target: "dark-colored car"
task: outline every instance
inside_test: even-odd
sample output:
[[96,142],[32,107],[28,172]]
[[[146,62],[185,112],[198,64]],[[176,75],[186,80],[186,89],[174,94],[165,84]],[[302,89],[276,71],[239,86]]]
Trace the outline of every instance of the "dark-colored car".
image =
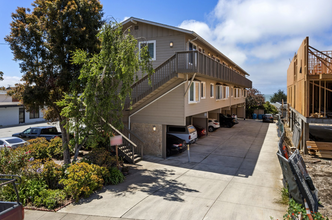
[[31,127],[27,129],[20,133],[16,133],[11,136],[16,137],[17,137],[21,138],[25,140],[33,139],[35,138],[42,137],[47,138],[45,139],[49,141],[52,139],[56,137],[62,137],[61,133],[57,131],[56,127],[52,126],[41,126],[39,127]]
[[194,125],[194,127],[195,127],[197,131],[198,137],[201,137],[206,135],[206,129],[200,126]]
[[232,114],[232,115],[227,114],[227,117],[230,117],[234,119],[234,123],[236,124],[240,123],[238,121],[238,119],[236,114]]
[[264,114],[263,117],[263,122],[272,122],[273,123],[274,122],[273,115],[271,114]]
[[234,126],[235,123],[236,125],[235,118],[229,117],[223,114],[219,114],[219,120],[220,126],[224,126],[225,127],[230,128]]
[[166,145],[166,155],[169,156],[174,153],[181,153],[186,147],[186,141],[175,136],[170,134],[167,134]]

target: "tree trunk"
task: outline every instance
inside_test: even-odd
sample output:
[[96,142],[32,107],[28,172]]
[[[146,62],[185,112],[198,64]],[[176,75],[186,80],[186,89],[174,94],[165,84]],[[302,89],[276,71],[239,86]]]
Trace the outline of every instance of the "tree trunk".
[[59,122],[62,135],[62,140],[63,154],[64,164],[69,164],[70,162],[70,156],[69,145],[69,141],[67,129],[64,128],[64,126],[66,122],[66,118],[60,118]]

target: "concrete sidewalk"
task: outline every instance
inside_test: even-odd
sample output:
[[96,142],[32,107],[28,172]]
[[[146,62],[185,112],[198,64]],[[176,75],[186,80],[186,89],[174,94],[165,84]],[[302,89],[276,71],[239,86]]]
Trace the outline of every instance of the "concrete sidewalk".
[[276,154],[278,141],[277,133],[275,124],[268,124],[253,120],[245,120],[231,128],[221,128],[190,147],[191,163],[188,162],[187,152],[170,157],[165,160],[153,157],[148,157],[130,170],[130,174],[124,183],[114,186],[108,186],[87,199],[83,199],[77,204],[72,204],[55,213],[32,211],[26,210],[26,219],[45,219],[49,220],[58,219],[86,219],[90,220],[99,219],[191,219],[253,219],[257,220],[274,218],[281,219],[287,207],[275,202],[280,198],[281,180],[281,171]]

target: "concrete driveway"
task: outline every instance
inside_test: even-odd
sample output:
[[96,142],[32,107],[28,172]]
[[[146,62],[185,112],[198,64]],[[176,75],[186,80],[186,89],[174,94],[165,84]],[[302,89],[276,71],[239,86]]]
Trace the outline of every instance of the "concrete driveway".
[[280,198],[280,194],[282,174],[276,154],[278,139],[275,124],[268,124],[253,120],[245,120],[231,128],[220,128],[207,137],[200,140],[190,148],[191,161],[189,164],[187,150],[179,155],[172,156],[165,160],[153,157],[148,157],[130,170],[130,174],[124,183],[114,186],[109,186],[87,199],[83,199],[77,204],[72,204],[55,213],[50,213],[35,211],[26,211],[26,219],[89,219],[163,219],[206,219],[253,219],[257,220],[274,218],[281,219],[287,207],[276,202]]

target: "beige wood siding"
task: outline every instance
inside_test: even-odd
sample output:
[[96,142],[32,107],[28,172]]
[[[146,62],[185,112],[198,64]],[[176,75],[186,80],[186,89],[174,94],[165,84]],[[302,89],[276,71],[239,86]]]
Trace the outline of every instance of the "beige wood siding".
[[[156,60],[152,62],[153,64],[153,68],[157,67],[164,62],[169,58],[176,52],[185,50],[185,34],[180,32],[160,27],[142,23],[138,22],[135,26],[133,23],[132,26],[134,26],[130,29],[130,33],[136,38],[138,42],[156,40]],[[173,42],[173,46],[174,47],[170,48],[170,44],[171,40]],[[141,78],[143,74],[139,73],[139,78]],[[136,25],[138,28],[137,30],[134,30]]]
[[183,98],[184,96],[184,89],[185,87],[183,83],[182,86],[179,87],[158,100],[142,110],[131,117],[131,123],[145,123],[150,124],[157,123],[155,124],[177,125],[185,125],[184,108]]
[[[206,83],[206,98],[204,99],[200,99],[200,103],[190,104],[188,102],[188,97],[189,91],[187,94],[185,98],[184,97],[185,115],[186,117],[204,112],[212,111],[213,110],[230,106],[243,103],[245,102],[245,98],[243,97],[236,98],[232,97],[231,96],[232,93],[230,91],[230,96],[228,99],[224,100],[216,100],[216,85],[217,81],[209,80],[211,79],[201,78],[196,78],[199,80]],[[210,98],[210,83],[214,83],[214,98]],[[189,85],[185,84],[186,88]],[[232,84],[228,86],[232,87]]]

